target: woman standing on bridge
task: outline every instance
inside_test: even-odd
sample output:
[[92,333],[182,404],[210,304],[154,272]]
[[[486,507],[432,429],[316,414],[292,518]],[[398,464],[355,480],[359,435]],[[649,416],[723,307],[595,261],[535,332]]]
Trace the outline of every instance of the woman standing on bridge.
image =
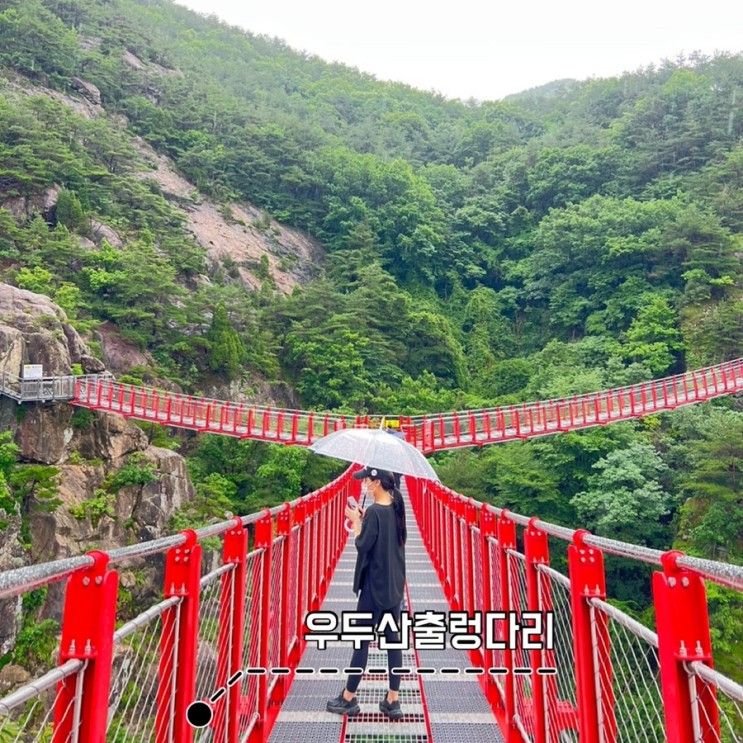
[[[404,502],[392,473],[372,467],[367,467],[355,474],[354,478],[363,480],[363,485],[374,500],[362,515],[357,507],[346,508],[345,515],[353,523],[357,553],[353,590],[359,593],[357,611],[373,613],[370,623],[375,628],[384,614],[390,613],[399,628],[405,581],[405,542],[407,537]],[[402,650],[388,649],[389,692],[379,705],[379,710],[393,720],[403,716],[399,700],[400,676],[392,673],[393,668],[399,668],[402,663]],[[349,674],[344,691],[326,704],[326,710],[340,714],[356,715],[361,711],[355,693],[363,674]],[[349,667],[366,669],[369,641],[363,641],[354,652]],[[387,642],[400,643],[399,635],[387,624],[384,631]],[[369,622],[358,621],[357,626],[368,626]]]

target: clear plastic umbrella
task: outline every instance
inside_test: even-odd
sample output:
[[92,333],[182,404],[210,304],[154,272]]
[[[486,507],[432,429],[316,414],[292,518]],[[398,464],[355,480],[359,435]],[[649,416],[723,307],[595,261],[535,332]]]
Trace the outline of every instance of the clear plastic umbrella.
[[336,431],[320,439],[310,446],[310,450],[322,455],[378,468],[396,473],[436,481],[440,481],[432,467],[420,451],[399,437],[382,429],[350,428]]

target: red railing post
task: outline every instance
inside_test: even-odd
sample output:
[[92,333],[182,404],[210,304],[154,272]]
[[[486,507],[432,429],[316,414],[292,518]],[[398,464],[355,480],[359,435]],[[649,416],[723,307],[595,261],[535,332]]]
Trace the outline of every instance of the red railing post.
[[572,614],[573,642],[576,667],[576,695],[581,743],[614,743],[616,736],[611,660],[609,646],[608,620],[603,612],[595,611],[589,602],[590,598],[606,599],[606,591],[603,552],[587,545],[583,541],[588,532],[584,530],[577,530],[568,549],[568,558]]
[[243,656],[243,639],[245,607],[247,547],[247,534],[239,517],[235,517],[235,526],[225,533],[223,544],[223,564],[235,565],[232,570],[222,575],[221,584],[219,637],[218,646],[221,650],[218,660],[217,685],[228,689],[226,693],[217,703],[215,718],[215,740],[230,743],[237,743],[239,732],[239,712],[241,684],[234,684],[227,688],[227,682],[236,672],[242,670]]
[[309,588],[309,611],[316,611],[320,609],[321,600],[319,590],[320,574],[321,566],[319,558],[319,547],[321,538],[319,520],[319,514],[320,496],[317,492],[309,497],[309,508],[311,531],[310,553],[311,564]]
[[184,544],[171,548],[165,555],[164,598],[177,597],[182,601],[162,614],[162,627],[158,690],[157,694],[156,741],[176,741],[180,743],[191,743],[193,731],[186,719],[187,708],[195,699],[195,689],[200,588],[201,555],[202,549],[193,530],[183,531],[186,540]]
[[[262,550],[261,561],[261,605],[260,609],[261,623],[261,634],[258,647],[258,667],[264,669],[268,667],[268,638],[274,627],[265,626],[269,618],[270,606],[271,580],[273,528],[271,516],[268,509],[264,509],[264,515],[255,524],[255,547]],[[265,669],[258,677],[258,720],[256,726],[257,742],[266,743],[268,739],[268,673]]]
[[452,538],[450,542],[452,554],[453,564],[452,598],[450,599],[452,607],[458,611],[463,610],[462,604],[463,592],[462,584],[463,572],[463,548],[461,536],[461,523],[463,516],[462,502],[459,497],[455,495],[452,499]]
[[333,565],[331,543],[338,537],[330,532],[331,520],[331,505],[333,494],[328,488],[322,495],[320,501],[321,506],[320,511],[320,525],[322,537],[322,552],[321,559],[323,562],[323,567],[321,579],[321,595],[324,600],[330,580]]
[[[75,739],[92,743],[102,743],[106,737],[113,646],[118,590],[118,573],[107,569],[108,557],[104,552],[88,552],[94,561],[93,566],[76,571],[68,579],[65,594],[59,657],[60,665],[71,659],[79,659],[86,662],[85,670],[67,677],[58,684],[56,702],[54,708],[54,743],[60,743]],[[74,730],[77,722],[74,713],[78,676],[82,672],[82,687],[79,702],[79,726]]]
[[[530,612],[541,612],[544,621],[546,614],[540,597],[538,565],[549,565],[549,552],[548,539],[546,533],[538,529],[534,523],[536,519],[532,518],[523,533],[524,544],[527,597],[527,607]],[[548,730],[552,733],[554,725],[549,724],[548,718],[549,712],[547,701],[544,676],[536,672],[543,665],[542,658],[543,650],[535,649],[530,651],[530,661],[532,672],[530,677],[533,691],[532,706],[535,737],[535,743],[546,743]],[[550,735],[550,742],[557,739]]]
[[[289,644],[293,630],[287,622],[287,607],[289,599],[287,592],[290,582],[290,555],[292,520],[291,505],[285,501],[284,509],[277,514],[277,535],[284,536],[282,547],[283,554],[281,583],[282,591],[282,609],[279,613],[281,628],[277,633],[279,637],[279,666],[288,668],[289,660]],[[288,690],[289,676],[285,675],[278,678],[274,694],[276,699],[280,702],[284,699]]]
[[456,523],[455,503],[452,496],[446,492],[444,506],[444,531],[443,538],[444,544],[448,546],[445,552],[446,557],[445,576],[445,594],[451,605],[455,606],[454,598],[456,587],[455,561],[456,539],[455,527]]
[[[514,610],[510,588],[510,575],[507,550],[516,550],[516,534],[515,523],[508,517],[508,513],[505,509],[497,519],[497,533],[498,539],[496,551],[499,575],[500,593],[500,604],[499,611],[510,612]],[[514,649],[507,647],[502,651],[505,686],[505,696],[504,705],[505,709],[506,743],[522,743],[522,737],[514,721],[515,711],[515,691],[513,670],[514,664]],[[508,633],[504,628],[499,634],[499,639],[507,641]]]
[[474,504],[466,502],[463,509],[465,530],[465,545],[466,555],[462,562],[466,567],[463,578],[463,593],[466,586],[467,601],[461,608],[471,616],[474,616],[474,612],[479,610],[475,601],[475,578],[474,549],[480,546],[475,544],[473,531],[473,527],[477,526],[478,522],[477,518],[478,510]]
[[[700,660],[711,667],[712,657],[708,612],[704,581],[699,575],[679,567],[676,560],[683,553],[671,551],[662,556],[663,572],[653,572],[652,584],[659,649],[659,658],[666,736],[667,743],[709,743],[720,740],[719,716],[714,691],[709,685],[695,678],[691,682],[683,663]],[[695,684],[697,704],[703,709],[695,709],[689,684]],[[694,719],[703,721],[699,735],[695,734]]]
[[292,667],[296,666],[305,646],[304,631],[305,614],[307,607],[305,598],[307,589],[305,585],[307,566],[302,563],[304,552],[304,546],[308,538],[305,500],[299,500],[294,509],[293,520],[295,525],[299,526],[297,547],[299,556],[300,568],[297,577],[297,624],[296,629],[298,641],[295,649],[290,658],[290,663]]
[[437,539],[438,545],[438,558],[437,567],[439,576],[446,593],[446,586],[449,581],[449,576],[447,572],[448,552],[444,547],[447,542],[449,510],[444,499],[444,494],[441,487],[437,483],[436,488],[436,493],[438,520],[438,535]]

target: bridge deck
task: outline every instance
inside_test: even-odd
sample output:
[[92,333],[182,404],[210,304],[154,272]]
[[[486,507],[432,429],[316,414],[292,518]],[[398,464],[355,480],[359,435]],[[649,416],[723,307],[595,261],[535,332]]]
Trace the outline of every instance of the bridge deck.
[[[341,692],[346,677],[341,670],[349,665],[353,648],[350,642],[334,642],[323,650],[308,644],[298,667],[317,669],[311,676],[297,673],[272,732],[270,743],[358,742],[363,740],[408,741],[419,743],[500,743],[503,739],[476,677],[463,673],[470,665],[466,652],[450,648],[447,638],[447,647],[441,650],[415,649],[412,639],[407,650],[403,650],[403,667],[413,670],[420,667],[437,669],[435,673],[423,675],[412,673],[401,678],[400,698],[405,717],[398,721],[390,721],[379,712],[378,705],[388,687],[386,676],[387,662],[386,651],[371,643],[367,668],[357,692],[362,713],[347,720],[325,710],[326,701]],[[426,552],[411,508],[407,506],[408,541],[406,547],[407,609],[410,614],[428,610],[442,612],[449,608],[433,566]],[[353,539],[349,538],[333,576],[322,610],[337,612],[355,610],[357,600],[352,591],[353,573],[356,555]],[[341,669],[333,675],[316,673],[319,668]],[[458,669],[457,673],[440,674],[441,668]],[[385,669],[385,675],[367,673],[377,669]]]

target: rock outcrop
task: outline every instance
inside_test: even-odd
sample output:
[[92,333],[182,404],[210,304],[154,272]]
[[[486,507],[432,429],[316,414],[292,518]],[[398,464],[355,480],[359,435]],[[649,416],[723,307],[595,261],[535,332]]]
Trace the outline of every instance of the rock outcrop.
[[73,87],[84,97],[96,106],[101,106],[101,93],[97,86],[89,82],[75,76],[72,80]]
[[128,373],[135,367],[143,367],[154,366],[154,361],[150,355],[142,351],[134,344],[123,338],[117,327],[112,322],[104,322],[96,329],[95,334],[101,345],[103,358],[106,368],[115,374]]
[[30,196],[17,196],[0,201],[0,207],[4,208],[11,212],[18,221],[28,221],[37,216],[41,216],[49,223],[53,222],[55,209],[61,190],[61,186],[55,184],[41,193]]
[[96,220],[90,219],[90,230],[92,238],[96,245],[100,246],[104,239],[114,248],[122,248],[124,243],[118,233],[109,226]]
[[280,292],[290,294],[295,286],[305,284],[316,275],[325,255],[322,246],[308,234],[275,221],[268,215],[249,203],[235,203],[220,206],[199,193],[195,186],[180,174],[168,158],[159,154],[141,138],[133,138],[133,144],[152,170],[140,172],[140,178],[154,180],[164,194],[185,216],[187,229],[203,249],[212,268],[221,268],[238,280],[249,290],[259,289],[265,279],[260,260],[267,260],[267,272]]

